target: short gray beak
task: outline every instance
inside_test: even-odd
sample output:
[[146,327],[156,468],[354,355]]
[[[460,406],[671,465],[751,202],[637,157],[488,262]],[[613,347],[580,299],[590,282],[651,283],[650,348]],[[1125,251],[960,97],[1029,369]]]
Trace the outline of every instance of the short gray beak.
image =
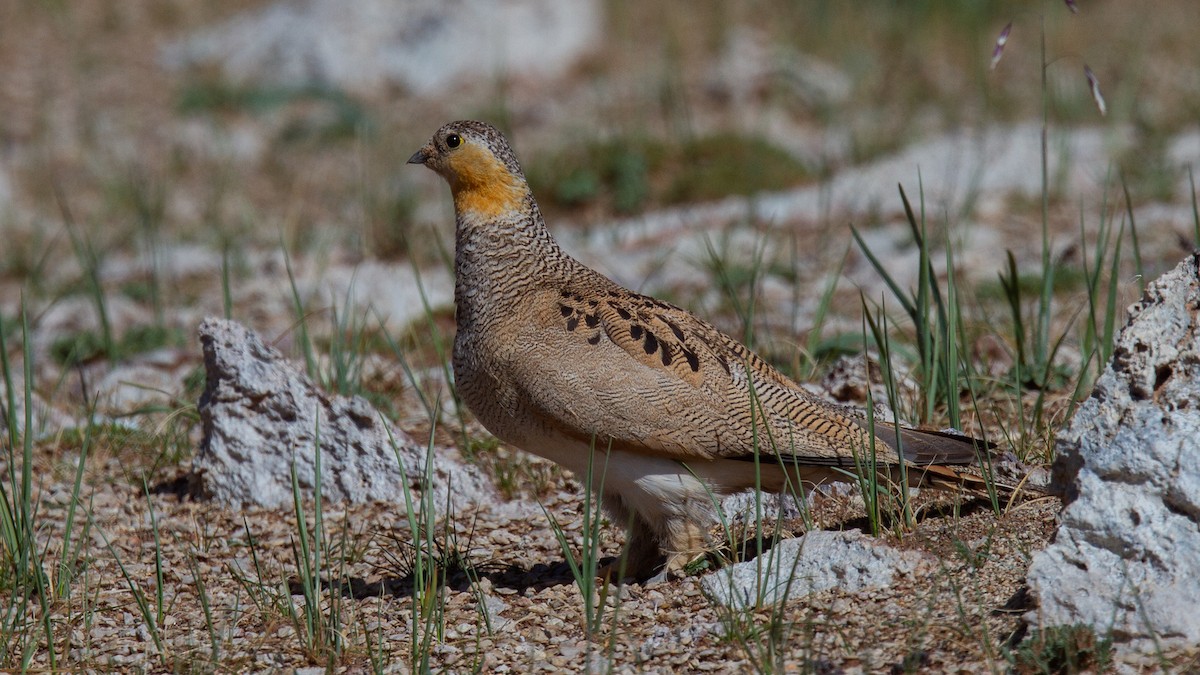
[[422,148],[412,155],[407,161],[408,164],[424,164],[429,160],[430,156],[427,148]]

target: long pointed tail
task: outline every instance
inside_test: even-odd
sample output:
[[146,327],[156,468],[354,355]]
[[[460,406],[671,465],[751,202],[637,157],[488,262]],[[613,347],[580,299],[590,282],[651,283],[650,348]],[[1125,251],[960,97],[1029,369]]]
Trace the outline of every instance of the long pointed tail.
[[989,498],[993,496],[1005,501],[1018,501],[1053,494],[1044,487],[1033,484],[1024,479],[1014,481],[993,477],[991,470],[998,458],[995,444],[958,433],[900,428],[898,441],[896,427],[889,424],[876,424],[876,436],[903,456],[909,463],[905,471],[911,487],[924,487],[956,491],[976,497]]
[[990,499],[994,497],[1009,504],[1054,494],[1043,486],[1035,485],[1024,479],[1016,482],[988,477],[977,467],[969,467],[945,465],[908,466],[907,473],[909,486],[955,491],[975,497]]

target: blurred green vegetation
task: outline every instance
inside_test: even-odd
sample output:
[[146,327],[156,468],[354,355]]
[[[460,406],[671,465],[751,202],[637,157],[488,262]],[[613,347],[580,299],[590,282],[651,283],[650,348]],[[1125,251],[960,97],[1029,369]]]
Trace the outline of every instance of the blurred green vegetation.
[[293,87],[234,85],[219,79],[203,78],[190,81],[182,87],[178,95],[177,108],[180,113],[187,115],[240,112],[261,115],[281,111],[289,112],[276,138],[281,142],[314,141],[335,141],[355,138],[361,134],[373,131],[375,127],[367,108],[361,102],[339,90],[321,86]]
[[70,367],[102,358],[114,362],[139,354],[143,354],[165,346],[180,346],[186,343],[185,335],[182,330],[159,325],[138,325],[130,328],[109,346],[102,335],[94,331],[81,331],[67,334],[54,340],[50,349],[51,356],[59,363]]
[[527,169],[528,178],[542,205],[548,209],[571,210],[598,206],[617,213],[628,214],[655,207],[715,199],[731,195],[749,195],[760,191],[777,190],[803,183],[812,178],[812,171],[788,153],[762,137],[720,133],[704,137],[664,140],[633,136],[584,143],[545,157],[535,157]]

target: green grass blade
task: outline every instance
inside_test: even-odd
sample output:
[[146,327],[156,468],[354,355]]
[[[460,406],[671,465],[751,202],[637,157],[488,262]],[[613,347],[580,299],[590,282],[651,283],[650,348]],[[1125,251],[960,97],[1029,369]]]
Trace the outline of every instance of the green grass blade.
[[93,441],[95,425],[95,409],[94,404],[89,409],[88,420],[81,445],[64,527],[64,535],[58,568],[57,597],[66,599],[69,595],[76,565],[80,555],[78,545],[72,548],[72,538],[77,505],[79,501],[85,464]]
[[128,589],[133,597],[143,620],[154,644],[164,665],[167,663],[167,656],[160,632],[159,626],[156,622],[154,614],[143,590],[132,578],[120,557],[105,533],[100,528],[96,527],[106,547],[119,569]]
[[1136,220],[1127,182],[1122,172],[1121,177],[1122,187],[1124,194],[1127,215],[1129,223],[1131,239],[1133,250],[1135,270],[1139,284],[1139,290],[1144,292],[1146,283],[1145,273],[1141,251],[1139,243]]
[[307,322],[308,317],[302,301],[293,268],[290,254],[286,246],[281,245],[284,256],[285,267],[288,277],[296,320],[296,326],[299,334],[298,341],[305,360],[306,374],[311,378],[319,381],[319,374],[317,370],[317,363],[312,342],[309,336]]
[[900,303],[906,314],[913,318],[918,316],[917,308],[907,297],[905,292],[901,289],[880,261],[868,247],[855,226],[851,225],[851,232],[860,249],[891,291]]
[[1196,185],[1193,173],[1193,167],[1189,164],[1188,169],[1190,192],[1193,220],[1193,249],[1200,249],[1200,202],[1197,198],[1197,194]]
[[146,499],[150,518],[155,546],[154,568],[155,572],[155,615],[156,625],[163,625],[165,617],[164,598],[164,578],[162,560],[162,547],[158,524],[148,486],[143,478],[143,492]]
[[221,284],[223,307],[223,317],[228,320],[233,318],[233,304],[231,288],[230,261],[230,255],[231,247],[230,242],[226,240],[222,248],[221,280]]
[[806,379],[815,373],[817,366],[817,354],[822,332],[830,310],[837,287],[843,271],[849,248],[847,247],[829,277],[814,313],[806,342],[807,365],[801,379]]

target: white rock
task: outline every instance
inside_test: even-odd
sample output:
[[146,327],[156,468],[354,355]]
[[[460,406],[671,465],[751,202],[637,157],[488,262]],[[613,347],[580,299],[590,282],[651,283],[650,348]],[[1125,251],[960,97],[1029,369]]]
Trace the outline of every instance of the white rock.
[[482,593],[483,604],[488,616],[492,630],[505,630],[513,626],[513,620],[500,615],[508,609],[508,604],[498,597],[488,593]]
[[406,330],[427,315],[426,303],[431,311],[453,304],[454,279],[444,267],[420,271],[419,277],[410,263],[397,264],[368,260],[352,266],[341,265],[333,267],[318,281],[313,283],[312,290],[321,293],[323,299],[340,308],[349,304],[356,307],[355,311],[371,316],[367,323],[374,325],[375,318],[381,320],[384,326],[392,330]]
[[[1192,128],[1177,135],[1171,140],[1166,152],[1166,158],[1169,165],[1184,167],[1191,165],[1194,173],[1200,170],[1200,128]],[[1187,178],[1185,171],[1184,179],[1186,182]]]
[[[236,322],[207,318],[200,326],[208,383],[199,405],[204,435],[192,468],[203,492],[226,504],[280,507],[293,503],[291,475],[293,462],[303,496],[311,497],[316,480],[315,461],[318,434],[321,453],[323,498],[332,501],[390,501],[403,503],[405,476],[411,490],[433,489],[435,507],[457,510],[493,499],[490,483],[473,467],[457,460],[450,450],[436,450],[432,454],[391,425],[366,400],[333,395],[319,389],[258,336]],[[424,483],[427,459],[433,463],[431,484]]]
[[151,251],[124,252],[111,255],[100,270],[101,281],[107,285],[117,285],[146,278],[157,273],[159,280],[173,280],[178,281],[191,278],[218,279],[223,262],[220,252],[202,245],[183,243],[171,243],[157,246]]
[[[38,348],[51,343],[58,337],[84,332],[100,333],[104,324],[92,296],[77,295],[64,298],[56,302],[43,311],[37,324]],[[134,326],[153,324],[153,316],[149,309],[122,294],[106,293],[104,306],[105,318],[114,336],[120,336]]]
[[731,29],[726,39],[724,51],[716,61],[708,77],[707,87],[711,94],[740,104],[781,87],[808,105],[827,106],[844,103],[852,93],[853,83],[847,75],[831,64],[786,47],[772,46],[768,36],[744,26],[738,26]]
[[1200,644],[1200,474],[1200,274],[1195,255],[1150,285],[1141,301],[1129,308],[1130,321],[1117,340],[1113,360],[1058,442],[1054,481],[1065,488],[1067,505],[1053,543],[1033,557],[1027,581],[1040,606],[1025,618],[1034,626],[1089,624],[1102,636],[1111,634],[1122,651],[1147,654]]
[[183,380],[194,366],[183,351],[175,348],[162,348],[151,352],[137,355],[129,362],[115,364],[112,369],[104,373],[94,385],[94,395],[98,412],[107,415],[125,415],[154,406],[170,406],[174,398],[182,388]]
[[[36,391],[30,391],[30,412],[34,437],[38,440],[54,436],[65,429],[78,427],[82,425],[81,421],[50,405]],[[17,431],[23,433],[25,428],[26,404],[23,378],[19,375],[24,365],[19,361],[10,361],[10,368],[16,373],[13,377],[13,410],[8,410],[8,392],[3,381],[0,379],[0,436],[8,433],[7,414],[11,413],[15,419]]]
[[[1024,124],[981,132],[955,132],[932,138],[865,165],[840,171],[826,183],[748,197],[732,197],[715,202],[674,207],[591,228],[563,228],[558,232],[562,246],[623,284],[638,288],[651,277],[655,286],[668,288],[693,283],[709,283],[696,265],[679,265],[674,258],[705,260],[703,241],[733,223],[764,223],[772,225],[811,221],[824,213],[856,222],[867,215],[871,223],[892,223],[885,227],[859,228],[873,250],[880,251],[902,288],[909,284],[906,274],[915,274],[917,254],[896,185],[902,184],[917,210],[922,189],[927,214],[960,213],[981,194],[1036,196],[1041,194],[1040,170],[1029,169],[1040,165],[1040,125]],[[1062,179],[1055,185],[1070,193],[1093,191],[1115,157],[1128,143],[1129,134],[1085,129],[1051,133],[1048,162],[1051,175]],[[959,266],[969,279],[993,279],[1002,262],[995,256],[998,248],[1012,247],[1020,257],[1022,242],[1007,242],[979,227],[957,230]],[[875,271],[863,260],[844,271],[849,281],[863,288],[867,296],[877,298],[885,290]],[[944,268],[944,260],[935,255],[934,267]],[[619,256],[591,253],[618,250]],[[673,252],[664,265],[664,249]]]
[[261,126],[244,121],[220,122],[210,118],[197,117],[176,122],[171,138],[180,148],[191,156],[208,159],[212,161],[235,163],[243,167],[256,165],[265,155],[268,149],[268,143]]
[[816,592],[836,588],[849,592],[890,585],[897,575],[910,574],[931,560],[925,554],[915,551],[902,551],[891,547],[858,531],[812,531],[802,537],[782,541],[757,559],[725,568],[702,579],[702,587],[713,599],[723,605],[741,609],[770,605]]
[[260,10],[247,12],[167,47],[162,54],[165,65],[176,68],[216,64],[230,82],[293,86],[317,85],[359,92],[378,90],[383,85],[400,85],[421,96],[451,91],[465,81],[488,82],[500,75],[553,77],[564,73],[599,35],[602,23],[598,0],[354,0],[282,0]]

